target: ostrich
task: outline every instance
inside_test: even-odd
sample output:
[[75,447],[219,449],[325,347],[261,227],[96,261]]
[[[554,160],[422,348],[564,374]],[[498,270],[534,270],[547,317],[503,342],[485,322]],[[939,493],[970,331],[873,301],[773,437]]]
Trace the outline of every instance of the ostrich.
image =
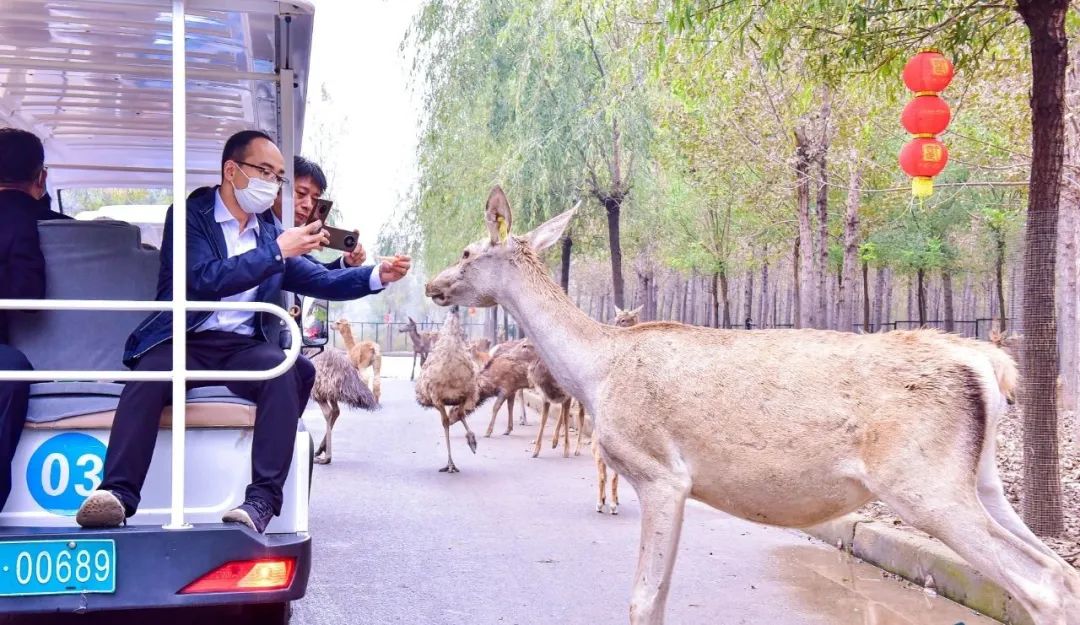
[[335,324],[335,327],[342,337],[350,360],[357,371],[362,374],[367,384],[368,369],[370,368],[371,380],[368,385],[374,395],[376,403],[380,402],[381,394],[381,365],[382,361],[381,350],[377,343],[373,341],[366,341],[356,342],[353,335],[351,326],[346,318],[339,318]]
[[316,376],[311,396],[319,405],[326,421],[326,427],[323,439],[316,451],[315,464],[330,464],[332,455],[331,450],[332,430],[340,413],[339,401],[350,407],[368,410],[372,410],[378,406],[378,401],[363,381],[347,355],[342,350],[328,349],[320,356],[314,359]]
[[[477,382],[477,368],[471,354],[460,325],[458,306],[453,306],[450,311],[415,385],[416,401],[422,406],[436,408],[440,413],[444,430],[449,463],[439,471],[457,474],[458,470],[453,461],[450,446],[450,426],[459,420],[465,428],[468,445],[475,455],[476,449],[476,438],[464,418],[475,409],[478,397]],[[452,417],[447,412],[447,405],[455,408]]]

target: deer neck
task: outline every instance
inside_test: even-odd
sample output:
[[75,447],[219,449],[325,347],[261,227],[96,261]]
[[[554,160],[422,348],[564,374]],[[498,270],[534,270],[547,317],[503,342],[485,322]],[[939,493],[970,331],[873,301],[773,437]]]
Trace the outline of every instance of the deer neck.
[[500,286],[496,298],[523,328],[552,374],[563,389],[589,406],[593,403],[591,394],[608,375],[610,367],[608,328],[590,318],[573,304],[557,284],[541,269],[525,262],[524,266],[517,264],[523,274],[519,278],[505,281]]

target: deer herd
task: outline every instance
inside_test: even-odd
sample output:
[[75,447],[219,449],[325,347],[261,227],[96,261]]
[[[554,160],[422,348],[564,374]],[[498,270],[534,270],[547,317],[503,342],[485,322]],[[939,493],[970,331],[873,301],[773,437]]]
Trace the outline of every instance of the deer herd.
[[[591,439],[598,472],[598,511],[618,512],[618,477],[631,483],[640,500],[641,541],[630,603],[630,625],[662,624],[687,500],[693,499],[740,518],[775,526],[804,528],[835,519],[877,498],[908,523],[938,538],[1022,603],[1036,625],[1080,625],[1080,573],[1031,533],[1006,498],[995,460],[996,425],[1017,391],[1018,373],[1013,358],[991,343],[928,330],[865,334],[812,330],[722,330],[665,322],[637,323],[637,311],[619,311],[612,324],[598,323],[576,307],[550,275],[540,255],[559,240],[577,210],[572,208],[524,235],[513,234],[511,208],[501,188],[493,188],[482,213],[489,236],[464,248],[458,261],[426,284],[425,293],[434,303],[451,311],[438,337],[428,336],[416,389],[417,401],[440,411],[447,447],[447,472],[457,472],[450,451],[450,427],[460,421],[474,454],[477,440],[466,419],[488,398],[496,398],[485,436],[492,436],[502,406],[507,406],[506,435],[513,431],[515,397],[525,388],[536,388],[544,401],[533,456],[539,456],[550,405],[560,406],[553,447],[562,435],[564,456],[570,455],[569,432],[577,405],[577,455],[591,416]],[[488,307],[502,305],[530,338],[494,346],[468,344],[461,328],[457,307]],[[607,470],[613,470],[610,499],[606,498]]]

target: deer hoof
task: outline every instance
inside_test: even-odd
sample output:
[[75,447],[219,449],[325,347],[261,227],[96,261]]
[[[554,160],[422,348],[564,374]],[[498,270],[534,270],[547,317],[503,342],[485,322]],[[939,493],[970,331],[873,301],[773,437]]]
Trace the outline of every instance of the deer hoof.
[[472,432],[468,432],[466,436],[468,444],[471,450],[475,455],[477,446],[477,441],[476,437]]
[[603,503],[598,503],[596,506],[596,512],[602,514],[604,513],[604,507],[605,507]]
[[510,436],[513,430],[511,429],[507,429],[503,434],[505,436]]
[[610,514],[614,516],[614,515],[618,515],[618,506],[617,504],[613,504],[610,509]]
[[327,465],[331,463],[331,457],[323,455],[314,457],[314,463],[321,465]]

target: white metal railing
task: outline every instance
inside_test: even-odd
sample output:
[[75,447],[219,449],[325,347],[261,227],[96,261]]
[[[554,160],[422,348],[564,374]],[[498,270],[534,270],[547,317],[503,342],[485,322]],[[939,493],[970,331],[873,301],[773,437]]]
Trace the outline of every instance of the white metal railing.
[[[273,379],[288,371],[299,357],[302,337],[298,326],[283,308],[270,304],[258,302],[185,302],[181,300],[187,311],[204,312],[236,311],[270,313],[285,321],[291,337],[291,346],[285,353],[285,359],[275,367],[265,371],[207,370],[186,371],[186,381],[252,381]],[[89,300],[48,300],[0,299],[0,310],[119,311],[173,311],[173,302],[167,301]],[[6,371],[0,370],[0,381],[90,381],[99,380],[122,381],[172,381],[177,378],[176,371],[148,371],[66,370]],[[174,340],[174,348],[179,343]]]

